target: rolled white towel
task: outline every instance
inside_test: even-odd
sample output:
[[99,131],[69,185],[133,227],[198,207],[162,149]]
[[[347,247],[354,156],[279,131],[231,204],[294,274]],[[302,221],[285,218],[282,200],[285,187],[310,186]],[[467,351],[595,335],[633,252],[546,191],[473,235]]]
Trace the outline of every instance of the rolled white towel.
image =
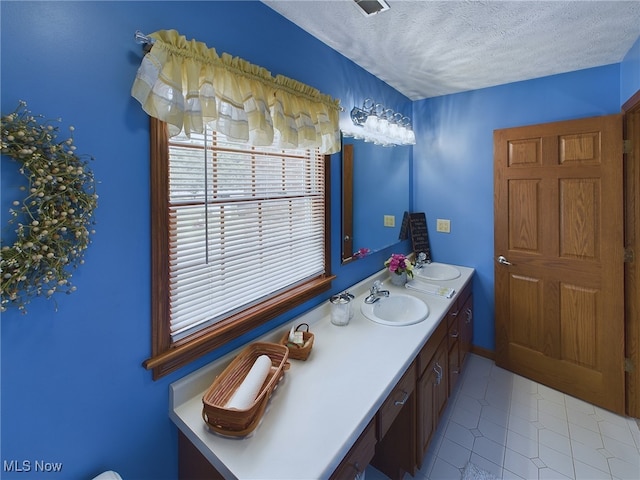
[[232,409],[244,410],[248,408],[252,405],[260,391],[260,389],[269,373],[272,363],[269,355],[260,355],[255,361],[245,378],[227,403],[225,408]]

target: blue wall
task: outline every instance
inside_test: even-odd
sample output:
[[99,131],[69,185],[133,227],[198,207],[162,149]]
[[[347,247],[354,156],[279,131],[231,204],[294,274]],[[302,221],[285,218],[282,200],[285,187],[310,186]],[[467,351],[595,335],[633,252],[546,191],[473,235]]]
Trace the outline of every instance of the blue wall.
[[[86,255],[86,263],[73,275],[78,292],[57,299],[58,312],[53,302],[39,299],[31,303],[26,317],[11,311],[2,314],[1,461],[31,461],[63,462],[61,474],[2,473],[2,478],[89,479],[104,469],[116,469],[128,480],[174,479],[177,475],[177,433],[168,416],[168,384],[240,344],[240,340],[155,383],[141,364],[150,354],[149,119],[129,93],[143,50],[132,40],[135,29],[148,33],[162,29],[177,29],[181,34],[270,69],[271,73],[287,75],[342,100],[347,110],[370,96],[398,111],[410,113],[410,100],[258,2],[1,2],[1,105],[3,114],[14,110],[19,100],[26,100],[31,111],[49,118],[63,117],[61,133],[74,124],[77,150],[95,156],[92,168],[98,181],[99,207],[96,211],[97,233]],[[332,156],[332,270],[339,277],[333,284],[334,293],[379,270],[390,249],[340,267],[340,156]],[[8,187],[15,176],[16,164],[3,156],[1,212],[3,228],[13,196]],[[243,338],[242,343],[296,316],[327,298],[329,292]]]
[[640,90],[640,36],[631,48],[627,53],[621,63],[621,71],[620,76],[621,92],[620,103],[623,104],[637,92]]
[[[175,479],[177,471],[176,430],[168,418],[168,384],[228,351],[325,300],[329,293],[302,306],[262,328],[156,383],[140,364],[150,355],[149,208],[149,143],[148,118],[128,93],[141,57],[141,48],[133,42],[133,32],[175,28],[186,36],[308,84],[341,100],[348,111],[369,96],[397,111],[409,113],[411,106],[406,98],[258,2],[1,2],[1,112],[11,112],[22,98],[34,113],[63,118],[63,126],[74,125],[77,148],[97,158],[91,167],[100,183],[97,233],[86,255],[86,264],[73,275],[78,292],[57,299],[57,312],[52,301],[35,300],[24,317],[11,310],[1,316],[1,470],[6,460],[63,462],[62,474],[2,473],[2,478],[87,479],[105,469],[116,469],[128,480]],[[414,103],[414,119],[419,141],[414,150],[413,210],[427,212],[434,259],[476,267],[477,342],[485,348],[492,348],[493,301],[492,130],[496,128],[618,112],[623,92],[640,89],[636,64],[640,48],[637,43],[622,64]],[[340,263],[340,156],[332,156],[332,269],[338,276],[332,291],[339,291],[378,270],[392,251],[406,251],[408,244],[378,252],[342,267]],[[10,181],[15,178],[15,164],[2,157],[1,215],[3,228],[11,201]],[[451,218],[452,234],[435,234],[434,218]]]

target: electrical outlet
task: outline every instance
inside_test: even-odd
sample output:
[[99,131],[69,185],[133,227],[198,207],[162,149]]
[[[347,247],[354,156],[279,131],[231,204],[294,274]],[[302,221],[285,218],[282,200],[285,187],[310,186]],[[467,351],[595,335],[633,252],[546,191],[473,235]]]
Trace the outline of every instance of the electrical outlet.
[[437,232],[448,233],[450,233],[450,220],[446,219],[437,219],[437,223],[436,228]]
[[393,215],[384,215],[383,222],[385,223],[383,223],[385,227],[395,227],[395,216]]

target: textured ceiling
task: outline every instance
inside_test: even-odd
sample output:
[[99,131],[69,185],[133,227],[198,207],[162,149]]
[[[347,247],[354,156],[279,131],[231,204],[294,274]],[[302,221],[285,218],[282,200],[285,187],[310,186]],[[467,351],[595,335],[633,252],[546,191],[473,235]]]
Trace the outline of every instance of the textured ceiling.
[[262,0],[268,6],[413,100],[460,92],[620,62],[640,35],[640,1],[473,1],[387,0],[390,10],[365,18],[353,0]]

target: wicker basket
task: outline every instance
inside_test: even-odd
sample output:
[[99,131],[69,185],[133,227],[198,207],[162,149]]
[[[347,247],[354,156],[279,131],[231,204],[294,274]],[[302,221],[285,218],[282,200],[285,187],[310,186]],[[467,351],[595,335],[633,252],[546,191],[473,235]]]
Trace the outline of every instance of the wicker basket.
[[289,350],[289,358],[300,360],[307,360],[313,346],[314,338],[314,334],[309,331],[309,324],[304,323],[297,326],[295,330],[298,331],[301,327],[306,326],[307,330],[303,332],[303,345],[301,346],[289,342],[289,331],[285,332],[280,341],[280,345],[285,345]]
[[[289,352],[285,346],[273,343],[257,342],[249,345],[233,360],[215,380],[203,396],[203,418],[210,430],[220,434],[237,437],[248,435],[256,428],[262,417],[270,397],[277,385],[284,375],[285,370],[289,368],[288,358]],[[246,410],[228,409],[224,407],[247,375],[257,358],[262,355],[267,355],[271,358],[272,366],[259,393],[251,406]]]

